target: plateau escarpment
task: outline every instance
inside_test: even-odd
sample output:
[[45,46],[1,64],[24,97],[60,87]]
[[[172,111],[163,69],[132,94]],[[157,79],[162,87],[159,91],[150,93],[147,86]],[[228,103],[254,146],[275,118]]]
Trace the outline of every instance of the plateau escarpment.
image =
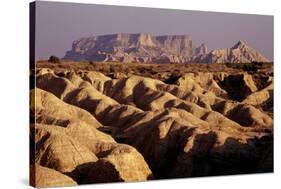
[[190,35],[177,35],[153,36],[147,33],[130,34],[122,33],[117,34],[105,35],[82,38],[73,42],[71,50],[66,52],[64,59],[73,60],[84,60],[104,62],[127,62],[150,63],[187,63],[191,62],[198,63],[237,63],[260,62],[268,62],[270,61],[254,49],[250,47],[244,42],[240,41],[231,48],[221,49],[216,49],[209,52],[207,47],[204,43],[199,46],[195,46],[189,36]]

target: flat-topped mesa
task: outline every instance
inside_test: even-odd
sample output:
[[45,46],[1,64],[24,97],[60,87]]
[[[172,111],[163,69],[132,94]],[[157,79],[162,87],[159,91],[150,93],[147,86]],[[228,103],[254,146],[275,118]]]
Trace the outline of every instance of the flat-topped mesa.
[[182,43],[179,45],[188,45],[186,46],[190,45],[190,40],[191,42],[189,35],[187,34],[183,34],[185,35],[165,35],[157,36],[155,37],[157,41],[161,44],[163,44],[167,43],[171,41],[178,41]]
[[136,44],[139,48],[139,46],[143,46],[152,47],[157,45],[154,43],[151,35],[147,33],[139,33],[141,34],[136,34],[136,42],[137,42]]
[[168,62],[172,61],[179,62],[186,62],[195,52],[195,48],[188,34],[182,35],[173,35],[153,36],[148,33],[136,33],[132,34],[128,33],[120,33],[116,34],[104,35],[98,36],[94,36],[86,38],[82,38],[73,42],[72,49],[66,53],[64,59],[81,60],[106,61],[111,61],[113,60],[123,62],[160,62],[163,58],[163,54],[167,57],[175,57],[173,58],[169,58]]
[[188,57],[192,55],[194,49],[193,44],[188,34],[184,34],[186,35],[173,35],[157,36],[156,39],[157,41],[162,47],[175,55]]
[[193,43],[188,34],[180,35],[173,35],[153,36],[148,33],[136,33],[132,34],[128,33],[119,33],[115,34],[105,35],[86,37],[88,38],[82,38],[73,42],[71,50],[66,52],[64,59],[77,60],[88,60],[104,62],[108,61],[127,62],[154,63],[152,62],[163,63],[185,63],[189,62],[200,63],[225,63],[229,62],[234,63],[261,62],[268,62],[270,61],[254,49],[250,47],[244,42],[240,41],[230,48],[222,49],[216,49],[209,52],[207,47],[204,43],[197,47]]
[[134,46],[134,47],[139,46],[151,46],[155,45],[153,43],[150,35],[145,33],[137,34],[117,33],[119,34],[102,35],[98,36],[94,36],[85,38],[81,38],[80,40],[75,40],[72,45],[72,51],[76,52],[77,53],[83,53],[87,51],[99,52],[112,52],[112,49],[117,47],[120,48],[128,48]]
[[119,45],[122,46],[126,47],[133,46],[138,46],[136,47],[143,46],[155,46],[154,42],[153,41],[153,37],[148,33],[138,33],[134,34],[124,33],[119,33],[117,34],[113,34],[114,37],[113,37],[112,41],[119,42]]

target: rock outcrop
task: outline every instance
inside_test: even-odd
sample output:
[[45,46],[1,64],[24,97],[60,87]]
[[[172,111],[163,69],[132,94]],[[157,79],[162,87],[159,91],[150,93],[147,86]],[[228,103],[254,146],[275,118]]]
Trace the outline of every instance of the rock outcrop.
[[[35,186],[56,186],[81,184],[92,183],[99,183],[119,181],[143,181],[153,178],[153,174],[143,157],[134,147],[123,144],[119,144],[108,134],[103,131],[109,130],[100,123],[87,111],[64,102],[51,93],[37,88],[31,91],[31,101],[36,103],[31,104],[31,113],[35,118],[36,123],[31,125],[31,141],[37,146],[30,151],[34,151],[32,168],[35,171],[40,168],[40,170],[32,175],[32,184]],[[70,76],[71,82],[66,82],[74,88],[80,82],[74,76]],[[85,79],[91,81],[90,79],[95,73],[85,74]],[[102,82],[107,77],[99,75]],[[51,73],[38,72],[46,76]],[[57,90],[52,87],[47,90]],[[44,85],[40,81],[38,85]],[[110,131],[114,133],[112,129]]]
[[117,182],[129,182],[144,181],[153,178],[152,173],[145,161],[143,157],[132,147],[128,145],[117,145],[113,148],[103,154],[104,157],[101,158],[96,162],[84,165],[78,168],[78,172],[86,175],[79,183],[94,183]]
[[193,43],[189,36],[190,35],[177,35],[157,36],[153,36],[147,33],[130,34],[120,33],[110,35],[94,36],[80,39],[73,42],[71,50],[66,52],[64,59],[77,60],[88,60],[102,62],[106,62],[110,61],[117,62],[128,62],[151,63],[186,63],[190,62],[195,63],[236,63],[259,62],[268,62],[270,61],[254,49],[246,45],[244,42],[240,41],[231,48],[223,49],[216,49],[209,52],[207,47],[204,43],[197,47]]
[[241,41],[240,41],[231,48],[221,49],[217,49],[213,50],[209,53],[202,54],[194,57],[191,60],[191,62],[198,63],[242,63],[263,62],[270,62],[267,58],[262,55],[256,50],[251,47],[248,46],[245,42]]
[[74,186],[78,184],[71,178],[59,172],[49,168],[41,166],[38,164],[34,164],[36,165],[32,165],[30,169],[34,170],[34,174],[35,173],[30,179],[31,185],[39,188],[44,187],[57,187]]
[[34,130],[35,136],[34,140],[36,145],[36,155],[35,162],[43,166],[48,167],[55,170],[63,173],[72,171],[79,165],[84,163],[93,162],[97,161],[98,159],[95,154],[90,151],[87,147],[78,142],[78,141],[67,135],[63,132],[63,128],[51,126],[37,124],[32,127]]

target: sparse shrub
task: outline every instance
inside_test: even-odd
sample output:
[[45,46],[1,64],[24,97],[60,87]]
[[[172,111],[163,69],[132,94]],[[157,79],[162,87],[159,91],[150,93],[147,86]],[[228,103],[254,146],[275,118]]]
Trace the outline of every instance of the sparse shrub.
[[128,67],[125,67],[123,70],[124,73],[127,74],[131,71],[130,70]]
[[85,66],[85,70],[89,70],[88,71],[92,70],[92,67],[90,66]]
[[148,71],[144,68],[139,68],[138,71],[140,74],[144,74]]
[[101,65],[101,66],[96,70],[101,72],[104,73],[110,73],[111,70],[112,72],[110,65],[102,64]]
[[242,69],[244,71],[257,71],[259,69],[260,65],[261,64],[253,63],[226,63],[225,65],[230,68],[238,69]]
[[114,66],[110,65],[109,68],[109,72],[112,73],[114,72]]
[[171,74],[169,78],[165,80],[164,79],[164,83],[169,84],[175,84],[181,76],[182,75],[174,73],[172,74]]
[[57,63],[61,63],[61,62],[60,58],[57,57],[53,55],[49,57],[48,62]]
[[150,75],[154,75],[158,73],[157,71],[153,70],[149,70]]

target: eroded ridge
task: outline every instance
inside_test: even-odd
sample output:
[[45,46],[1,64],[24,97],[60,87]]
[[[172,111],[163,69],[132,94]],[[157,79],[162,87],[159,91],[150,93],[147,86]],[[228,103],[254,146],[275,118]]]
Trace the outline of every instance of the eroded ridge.
[[[36,88],[31,91],[31,97],[35,98],[35,104],[31,106],[31,111],[36,120],[31,129],[35,134],[33,140],[36,144],[34,161],[41,171],[57,171],[49,174],[62,174],[57,182],[71,184],[123,181],[140,181],[152,179],[247,173],[268,172],[273,171],[273,120],[272,107],[264,106],[268,102],[273,102],[273,77],[268,77],[262,86],[258,86],[255,77],[247,72],[235,73],[184,73],[171,84],[152,78],[133,75],[125,75],[117,79],[113,79],[100,72],[83,70],[78,71],[58,70],[47,68],[37,68],[36,73]],[[37,185],[44,185],[44,180]]]

